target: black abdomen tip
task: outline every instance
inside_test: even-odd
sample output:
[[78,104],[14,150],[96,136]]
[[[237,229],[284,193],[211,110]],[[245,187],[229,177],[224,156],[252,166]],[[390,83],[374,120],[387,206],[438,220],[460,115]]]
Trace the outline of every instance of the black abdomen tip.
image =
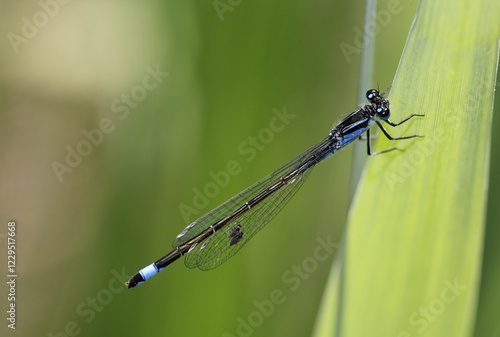
[[141,274],[137,273],[128,281],[124,284],[126,285],[128,289],[136,287],[140,283],[145,281],[142,276]]

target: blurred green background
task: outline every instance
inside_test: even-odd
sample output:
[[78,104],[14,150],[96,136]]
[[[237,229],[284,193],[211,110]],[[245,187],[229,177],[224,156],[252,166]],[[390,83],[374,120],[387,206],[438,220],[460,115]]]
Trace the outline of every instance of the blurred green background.
[[[282,277],[314,253],[319,237],[340,243],[347,209],[351,149],[344,150],[317,168],[283,212],[235,257],[211,273],[188,269],[180,261],[141,287],[126,291],[122,283],[129,276],[169,251],[174,237],[191,222],[323,138],[333,125],[357,106],[360,35],[364,8],[363,1],[181,1],[93,1],[60,3],[54,0],[35,2],[4,0],[1,4],[0,77],[1,233],[5,234],[8,220],[16,220],[18,245],[17,331],[7,329],[5,319],[0,331],[19,336],[243,336],[310,336],[334,253],[292,289]],[[418,2],[401,0],[397,13],[383,19],[376,30],[375,84],[384,89],[391,84]],[[489,207],[483,285],[493,291],[498,250],[488,249],[498,242],[499,207]],[[241,171],[212,193],[203,207],[194,206],[195,192],[214,185],[213,173],[223,172],[230,161],[237,162]],[[500,201],[498,171],[499,137],[493,132],[490,204],[495,206]],[[256,313],[277,288],[287,299],[265,315]],[[276,132],[268,132],[277,111],[294,116]],[[479,302],[488,312],[499,295],[491,292]],[[87,153],[79,159],[71,158],[73,167],[67,162],[68,154],[79,149]],[[1,236],[1,267],[6,270],[5,236]],[[7,308],[5,281],[1,282],[1,309]],[[388,1],[379,1],[379,11],[388,11]],[[90,132],[95,142],[88,148],[84,144]],[[253,318],[253,331],[240,327]],[[192,207],[189,216],[181,211],[186,206]]]

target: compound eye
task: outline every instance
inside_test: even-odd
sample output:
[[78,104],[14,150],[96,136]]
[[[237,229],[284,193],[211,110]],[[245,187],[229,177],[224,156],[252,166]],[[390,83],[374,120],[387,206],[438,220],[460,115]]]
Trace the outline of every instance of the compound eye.
[[382,106],[380,106],[376,108],[376,112],[378,117],[382,120],[386,120],[389,118],[390,114],[390,109],[386,107]]
[[378,91],[375,89],[369,89],[366,94],[366,99],[367,97],[368,101],[373,102],[371,103],[375,102],[380,95]]

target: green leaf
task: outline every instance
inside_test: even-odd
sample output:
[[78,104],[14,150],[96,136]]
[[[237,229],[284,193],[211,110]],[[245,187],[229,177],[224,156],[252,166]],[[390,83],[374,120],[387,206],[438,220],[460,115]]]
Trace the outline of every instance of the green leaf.
[[376,151],[396,146],[404,150],[369,158],[349,214],[344,251],[334,265],[316,325],[315,336],[471,336],[474,328],[479,290],[487,197],[490,142],[495,80],[498,61],[500,18],[500,2],[496,0],[464,1],[466,0],[421,1],[401,59],[390,96],[392,120],[396,122],[411,114],[425,114],[424,118],[414,118],[398,128],[386,127],[392,136],[418,134],[426,137],[390,142],[381,133],[376,144]]

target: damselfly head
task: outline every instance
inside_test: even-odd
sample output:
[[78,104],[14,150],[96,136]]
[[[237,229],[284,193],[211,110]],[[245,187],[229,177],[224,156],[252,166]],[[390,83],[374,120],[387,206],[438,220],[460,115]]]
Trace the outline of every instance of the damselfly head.
[[367,90],[366,97],[370,103],[377,103],[381,100],[379,99],[382,98],[378,90],[374,89]]
[[374,89],[371,89],[367,91],[366,96],[368,100],[371,104],[378,118],[382,120],[387,120],[390,115],[389,102],[390,101],[383,97],[383,96],[378,90]]
[[382,106],[378,106],[375,110],[377,114],[378,117],[382,120],[386,120],[389,118],[390,114],[390,110],[387,106],[383,105]]

